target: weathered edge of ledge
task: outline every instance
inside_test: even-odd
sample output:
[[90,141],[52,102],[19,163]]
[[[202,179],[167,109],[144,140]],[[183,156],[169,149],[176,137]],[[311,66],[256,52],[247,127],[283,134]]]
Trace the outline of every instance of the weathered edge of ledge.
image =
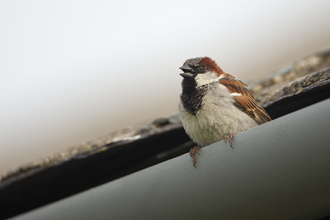
[[87,142],[79,146],[68,148],[68,149],[36,161],[25,164],[4,173],[0,176],[0,189],[17,180],[24,178],[48,168],[53,167],[74,159],[81,159],[107,150],[113,148],[133,142],[139,139],[145,139],[151,136],[169,131],[174,129],[181,128],[182,126],[177,114],[175,114],[168,117],[157,118],[150,124],[139,127],[138,126],[125,128],[112,133],[107,136],[101,137],[96,140]]
[[[330,66],[330,47],[320,51],[306,57],[278,71],[270,76],[265,78],[258,82],[250,86],[250,90],[257,99],[262,105],[266,105],[271,102],[274,102],[282,96],[286,94],[294,93],[299,92],[299,87],[293,86],[291,85],[298,81],[302,78],[306,76],[316,72],[320,72],[326,68]],[[316,82],[310,81],[311,84]],[[309,80],[305,80],[306,84]]]

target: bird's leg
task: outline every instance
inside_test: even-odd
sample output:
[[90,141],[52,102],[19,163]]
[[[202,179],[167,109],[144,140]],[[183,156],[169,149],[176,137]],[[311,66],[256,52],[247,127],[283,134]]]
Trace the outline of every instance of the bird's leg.
[[233,148],[232,143],[233,138],[234,140],[234,135],[236,134],[231,134],[224,136],[224,138],[225,142],[227,138],[229,138],[229,142],[232,149]]
[[196,152],[199,156],[200,155],[199,152],[199,150],[202,148],[199,146],[195,146],[195,147],[190,149],[190,155],[192,158],[194,167],[196,168],[196,164],[195,166],[196,162]]

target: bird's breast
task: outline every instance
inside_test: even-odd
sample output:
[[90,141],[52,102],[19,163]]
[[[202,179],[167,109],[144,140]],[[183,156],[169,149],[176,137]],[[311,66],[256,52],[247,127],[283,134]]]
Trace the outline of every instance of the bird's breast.
[[215,142],[222,140],[224,136],[234,133],[238,133],[248,129],[257,125],[256,122],[243,112],[236,108],[233,104],[234,100],[227,88],[223,88],[221,85],[207,90],[200,100],[199,108],[193,109],[198,111],[192,111],[192,109],[187,108],[182,98],[181,99],[179,105],[179,111],[183,126],[186,132],[192,140],[202,146],[208,145]]

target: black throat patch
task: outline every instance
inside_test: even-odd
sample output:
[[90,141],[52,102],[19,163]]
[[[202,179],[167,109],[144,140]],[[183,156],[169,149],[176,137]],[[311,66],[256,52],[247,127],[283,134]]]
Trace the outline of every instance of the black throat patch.
[[182,82],[182,92],[181,97],[180,97],[184,107],[190,114],[196,115],[197,112],[201,109],[204,95],[207,93],[208,87],[207,85],[199,86],[201,87],[196,88],[197,84],[193,78],[184,78]]

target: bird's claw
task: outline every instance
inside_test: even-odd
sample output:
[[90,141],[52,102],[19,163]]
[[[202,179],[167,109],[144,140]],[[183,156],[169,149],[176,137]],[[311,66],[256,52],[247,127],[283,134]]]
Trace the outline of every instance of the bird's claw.
[[231,134],[224,136],[224,138],[225,142],[227,138],[229,138],[229,142],[232,149],[233,148],[232,143],[232,142],[234,138],[234,135],[236,134]]
[[199,150],[202,148],[199,146],[195,146],[195,147],[190,149],[190,153],[189,151],[191,157],[192,157],[194,167],[196,168],[196,162],[197,164],[196,159],[196,152],[199,156],[200,155],[199,152]]

